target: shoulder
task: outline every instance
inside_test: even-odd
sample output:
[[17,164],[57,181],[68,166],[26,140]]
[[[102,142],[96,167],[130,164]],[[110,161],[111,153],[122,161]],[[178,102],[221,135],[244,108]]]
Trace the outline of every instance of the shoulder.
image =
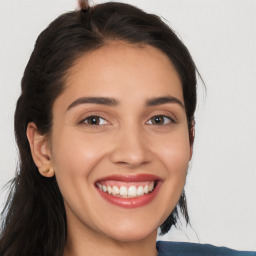
[[242,251],[238,251],[234,250],[224,247],[218,247],[208,244],[201,244],[182,242],[176,242],[158,241],[157,244],[158,255],[161,256],[181,256],[179,255],[186,256],[206,256],[204,255],[211,256],[256,256],[256,252]]

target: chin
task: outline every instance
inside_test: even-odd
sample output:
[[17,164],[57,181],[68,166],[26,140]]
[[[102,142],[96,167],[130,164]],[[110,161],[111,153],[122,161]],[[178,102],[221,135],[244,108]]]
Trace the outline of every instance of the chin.
[[150,236],[155,236],[156,239],[157,233],[157,228],[159,227],[152,227],[151,229],[148,227],[145,228],[146,225],[143,225],[143,227],[140,227],[138,224],[136,227],[132,228],[122,228],[118,227],[118,228],[109,232],[108,235],[109,235],[115,240],[122,242],[134,242],[143,240]]

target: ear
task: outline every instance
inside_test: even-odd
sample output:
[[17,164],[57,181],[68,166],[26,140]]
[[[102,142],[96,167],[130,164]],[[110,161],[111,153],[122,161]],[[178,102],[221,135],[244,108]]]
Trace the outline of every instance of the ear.
[[42,176],[46,177],[50,177],[54,176],[54,171],[52,167],[51,159],[51,155],[48,138],[46,135],[41,135],[39,132],[37,127],[35,123],[31,122],[30,122],[27,127],[27,133],[26,131],[27,136],[30,146],[31,153],[35,164],[38,168],[39,171]]
[[195,136],[195,122],[194,120],[192,121],[191,122],[189,129],[190,146],[190,160],[191,160],[193,153],[193,148]]

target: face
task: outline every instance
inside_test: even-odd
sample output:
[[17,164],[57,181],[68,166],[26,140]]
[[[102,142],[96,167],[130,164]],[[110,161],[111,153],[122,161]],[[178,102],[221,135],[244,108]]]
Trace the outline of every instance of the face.
[[53,125],[51,135],[49,139],[50,160],[61,192],[63,196],[67,215],[68,229],[72,232],[85,232],[95,235],[103,236],[122,241],[133,241],[143,239],[154,233],[172,211],[179,200],[185,181],[188,164],[191,156],[191,150],[181,82],[172,64],[167,57],[157,49],[150,46],[137,46],[119,42],[114,42],[80,57],[68,73],[64,92],[57,98],[53,106]]

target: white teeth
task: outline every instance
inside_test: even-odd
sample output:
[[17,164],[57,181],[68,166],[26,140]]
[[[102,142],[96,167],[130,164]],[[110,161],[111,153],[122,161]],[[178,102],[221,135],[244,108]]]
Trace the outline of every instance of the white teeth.
[[141,196],[144,195],[144,190],[143,186],[139,186],[137,189],[137,196]]
[[114,195],[118,195],[119,193],[119,188],[117,186],[113,186],[112,191],[113,196]]
[[154,189],[154,182],[152,182],[149,184],[149,188],[148,188],[150,192]]
[[128,188],[128,197],[130,197],[131,198],[136,196],[137,194],[136,187],[134,186],[132,186]]
[[122,187],[121,185],[120,192],[120,196],[125,197],[127,197],[127,192],[128,194],[127,187],[123,186]]
[[107,186],[107,190],[109,194],[112,194],[112,190],[111,186]]
[[114,185],[114,186],[107,185],[103,185],[100,183],[98,183],[96,184],[98,188],[104,192],[105,192],[114,196],[116,196],[126,198],[132,198],[142,196],[151,192],[154,190],[154,186],[155,184],[154,182],[150,182],[150,183],[144,186],[140,185],[137,187],[134,185],[130,186],[123,186],[119,187]]
[[149,191],[149,188],[147,184],[144,188],[144,192],[146,195]]

